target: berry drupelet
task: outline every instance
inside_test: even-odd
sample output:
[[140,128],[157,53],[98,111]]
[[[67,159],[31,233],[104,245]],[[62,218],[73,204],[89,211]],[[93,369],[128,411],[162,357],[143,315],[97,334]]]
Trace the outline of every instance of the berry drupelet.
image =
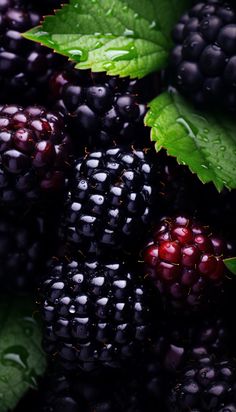
[[184,14],[176,26],[173,31],[173,38],[176,45],[171,54],[170,65],[170,71],[173,85],[182,93],[193,100],[197,105],[221,107],[223,106],[230,110],[236,110],[236,79],[235,75],[236,69],[236,12],[233,5],[229,1],[221,0],[198,1],[190,11]]
[[[100,365],[117,366],[124,361],[130,360],[139,354],[141,350],[148,346],[148,342],[158,323],[156,307],[159,303],[154,291],[149,286],[148,282],[143,282],[141,268],[137,268],[137,272],[130,271],[125,264],[115,262],[103,263],[95,261],[80,261],[67,258],[53,261],[50,268],[48,277],[41,287],[41,304],[45,326],[44,340],[43,344],[45,351],[58,361],[67,369],[80,369],[91,370]],[[151,320],[153,316],[155,323],[150,331]]]
[[143,121],[146,113],[146,104],[154,96],[147,94],[147,90],[153,91],[158,88],[155,85],[156,79],[149,78],[139,81],[126,78],[111,77],[107,76],[103,73],[92,73],[88,71],[80,71],[75,69],[71,66],[67,66],[66,70],[53,76],[51,82],[52,93],[57,101],[56,106],[66,117],[77,145],[80,149],[85,146],[91,149],[95,149],[103,147],[108,147],[114,144],[125,145],[134,143],[140,147],[150,147],[149,130],[144,125]]
[[154,281],[164,298],[173,308],[182,309],[200,310],[207,307],[215,299],[217,295],[222,293],[226,273],[226,269],[222,259],[227,253],[227,247],[223,240],[213,235],[209,227],[201,225],[193,219],[189,219],[184,216],[179,216],[175,218],[163,218],[154,233],[152,239],[144,251],[144,258],[147,268],[147,272]]
[[6,202],[15,202],[18,200],[29,200],[36,201],[45,194],[62,194],[65,186],[66,172],[69,167],[71,146],[69,138],[64,128],[62,118],[57,114],[48,112],[43,107],[35,106],[30,106],[26,108],[15,105],[6,105],[0,107],[0,199],[2,203]]
[[172,389],[169,397],[168,408],[168,412],[236,412],[236,366],[235,361],[227,358],[222,360],[218,360],[213,356],[206,354],[201,357],[196,357],[196,359],[188,363],[182,372],[178,377],[176,384]]
[[[54,70],[61,66],[61,60],[64,65],[64,59],[36,43],[24,39],[21,34],[33,27],[39,25],[42,17],[41,11],[38,11],[37,6],[34,2],[19,0],[3,0],[0,5],[0,89],[1,87],[0,100],[1,103],[14,103],[19,102],[20,104],[39,103],[43,102],[47,95],[48,81]],[[42,12],[46,12],[48,8],[45,1],[45,8]]]
[[103,151],[92,152],[75,162],[71,180],[69,186],[70,190],[65,213],[65,224],[62,230],[63,237],[83,252],[90,252],[97,255],[108,251],[121,249],[127,252],[134,251],[140,244],[145,229],[150,224],[153,210],[155,206],[154,186],[155,168],[152,162],[152,155],[132,148],[125,148],[118,147]]

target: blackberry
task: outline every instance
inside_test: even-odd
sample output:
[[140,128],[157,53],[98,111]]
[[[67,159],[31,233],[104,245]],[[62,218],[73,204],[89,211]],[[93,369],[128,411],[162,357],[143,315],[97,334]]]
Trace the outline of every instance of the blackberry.
[[20,35],[33,27],[39,25],[43,15],[38,11],[33,2],[29,2],[21,0],[3,0],[0,5],[0,84],[1,90],[0,103],[10,103],[23,102],[27,104],[35,102],[40,103],[45,100],[47,95],[48,81],[53,72],[61,66],[61,60],[64,65],[64,59],[41,45],[28,41]]
[[162,395],[161,370],[159,364],[153,360],[145,358],[138,365],[133,365],[131,369],[119,369],[111,370],[103,369],[87,373],[75,373],[68,375],[63,374],[57,371],[47,377],[41,389],[43,396],[41,412],[56,412],[63,411],[72,412],[76,411],[91,412],[118,412],[122,411],[131,412],[143,412],[147,410],[154,412],[162,406]]
[[227,358],[222,360],[219,360],[206,354],[206,355],[190,362],[184,369],[178,378],[175,385],[172,389],[169,398],[169,412],[206,412],[236,412],[236,365],[235,361]]
[[179,309],[188,308],[192,311],[205,309],[216,299],[217,295],[221,295],[226,277],[226,269],[223,262],[223,258],[227,253],[227,246],[223,240],[213,235],[209,227],[201,225],[193,219],[189,219],[184,216],[178,216],[175,218],[163,218],[160,223],[159,227],[154,231],[153,238],[144,251],[144,260],[147,266],[147,272],[153,279],[164,298],[174,308]]
[[[92,73],[88,71],[79,71],[70,66],[63,72],[58,73],[52,77],[51,83],[52,93],[57,101],[56,106],[66,117],[75,141],[79,148],[85,146],[92,150],[103,147],[109,147],[113,144],[134,144],[144,147],[150,147],[149,130],[144,127],[143,120],[146,113],[146,103],[152,99],[155,95],[155,83],[159,84],[159,80],[148,78],[142,81],[132,80],[125,78],[111,77],[107,76],[103,73]],[[148,93],[150,89],[154,95]]]
[[5,105],[0,108],[0,198],[2,202],[14,202],[18,200],[37,200],[46,193],[49,194],[58,194],[62,193],[65,185],[66,172],[69,166],[71,146],[69,138],[65,131],[62,119],[59,114],[47,112],[43,107],[35,106],[30,106],[26,108],[15,105]]
[[206,319],[196,318],[185,319],[181,316],[179,317],[167,317],[165,320],[162,334],[153,346],[153,352],[159,357],[164,368],[169,373],[176,374],[176,370],[180,370],[183,366],[187,359],[191,356],[208,353],[220,356],[234,353],[233,326],[221,316],[211,316]]
[[136,356],[148,342],[153,332],[150,329],[151,316],[155,317],[155,322],[157,326],[157,316],[155,309],[157,298],[147,283],[141,281],[142,273],[139,267],[137,273],[129,270],[124,263],[111,262],[102,264],[94,261],[79,262],[71,258],[52,262],[47,280],[43,284],[41,288],[41,304],[45,326],[45,330],[43,346],[46,352],[52,355],[56,359],[67,369],[80,368],[90,370],[100,365],[106,364],[110,366],[115,366]]
[[77,160],[74,165],[73,174],[70,184],[70,190],[66,208],[65,224],[62,233],[66,240],[74,245],[85,253],[89,252],[97,254],[119,249],[128,252],[133,251],[140,245],[143,233],[150,223],[152,212],[154,208],[154,185],[155,169],[150,154],[132,149],[116,147],[108,150],[88,153],[85,157]]
[[236,110],[236,88],[235,84],[236,60],[236,12],[234,7],[229,1],[219,0],[208,0],[206,1],[200,1],[193,6],[190,11],[184,14],[176,26],[173,31],[173,38],[176,45],[171,54],[170,63],[170,69],[173,85],[184,95],[192,99],[195,104],[202,106],[214,106],[218,108],[223,106],[230,110]]

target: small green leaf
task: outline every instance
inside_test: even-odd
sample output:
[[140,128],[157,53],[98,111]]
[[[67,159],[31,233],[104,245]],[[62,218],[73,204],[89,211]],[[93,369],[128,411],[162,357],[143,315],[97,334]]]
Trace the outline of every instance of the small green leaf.
[[233,119],[222,114],[210,114],[206,112],[201,112],[196,110],[177,93],[169,93],[165,92],[151,102],[149,111],[146,116],[145,123],[150,127],[152,127],[151,138],[156,144],[156,149],[158,152],[161,148],[165,148],[169,154],[176,157],[179,163],[188,165],[191,171],[197,174],[200,179],[203,183],[213,182],[219,191],[225,186],[230,189],[236,188],[236,123]]
[[73,61],[77,62],[77,69],[91,69],[96,72],[106,71],[110,75],[128,76],[141,78],[149,73],[163,68],[167,63],[170,48],[172,47],[171,30],[181,14],[190,4],[190,0],[87,0],[71,0],[69,5],[66,5],[53,16],[48,16],[40,27],[35,28],[25,34],[26,38],[43,44],[68,57]]
[[232,274],[236,275],[236,257],[232,257],[234,258],[229,258],[224,260],[224,263],[225,265]]
[[46,366],[46,360],[41,348],[41,336],[40,327],[32,316],[33,310],[33,305],[24,299],[13,300],[12,298],[6,299],[1,298],[0,307],[0,362],[1,366],[0,371],[0,412],[12,410],[30,387],[35,387],[37,382],[37,378],[44,373]]

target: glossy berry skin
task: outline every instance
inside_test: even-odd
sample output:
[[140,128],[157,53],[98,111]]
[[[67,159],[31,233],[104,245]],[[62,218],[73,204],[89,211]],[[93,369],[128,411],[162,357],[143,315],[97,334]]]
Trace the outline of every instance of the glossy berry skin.
[[[103,147],[109,147],[114,144],[125,145],[134,143],[139,147],[150,147],[149,130],[145,128],[143,122],[146,111],[146,103],[152,99],[155,95],[156,86],[155,85],[156,81],[149,78],[141,81],[131,80],[127,78],[110,77],[102,73],[92,73],[89,71],[79,71],[68,65],[64,71],[58,73],[52,77],[51,84],[52,94],[56,103],[56,109],[59,109],[65,115],[78,148],[81,150],[84,146],[90,149],[95,149]],[[151,90],[151,94],[147,95],[147,91]]]
[[30,2],[21,0],[6,0],[1,2],[0,7],[0,86],[1,90],[0,99],[0,103],[18,103],[23,104],[36,103],[40,103],[44,101],[47,95],[48,81],[54,70],[59,68],[64,59],[42,46],[25,39],[20,35],[33,27],[39,25],[43,14],[49,10],[48,6],[39,11],[34,1]]
[[227,252],[227,248],[223,240],[214,236],[211,232],[209,227],[198,224],[195,220],[187,218],[186,216],[178,216],[175,218],[163,218],[153,234],[153,238],[144,251],[144,258],[147,268],[147,272],[152,278],[163,296],[174,308],[179,309],[184,307],[192,310],[201,310],[205,305],[210,303],[212,295],[216,295],[221,291],[226,273],[226,269],[223,262],[223,257]]
[[96,254],[100,254],[109,251],[121,249],[128,252],[138,247],[145,229],[150,224],[152,212],[154,205],[154,186],[155,168],[148,153],[130,148],[125,149],[117,147],[108,150],[88,153],[84,158],[78,159],[75,163],[72,177],[69,183],[70,190],[65,213],[65,224],[62,233],[66,241],[75,245],[77,249]]
[[36,201],[45,194],[60,194],[63,190],[65,185],[66,171],[69,167],[71,146],[69,138],[64,128],[62,119],[59,114],[47,112],[43,107],[37,106],[30,106],[26,108],[15,105],[5,105],[0,108],[0,198],[2,202],[14,202],[17,200],[29,200]]
[[227,358],[219,361],[218,359],[207,354],[202,357],[198,358],[194,361],[190,361],[178,377],[176,384],[172,389],[169,398],[168,412],[187,412],[191,411],[202,412],[236,412],[236,387],[235,383],[236,379],[236,366],[235,361]]
[[141,272],[135,273],[129,270],[125,264],[114,262],[104,263],[93,261],[86,261],[81,263],[76,260],[66,259],[52,262],[48,276],[41,288],[41,304],[45,327],[44,340],[43,344],[45,351],[61,363],[67,369],[74,369],[79,368],[91,370],[100,365],[118,366],[122,362],[133,358],[147,345],[151,335],[154,331],[150,329],[151,316],[155,316],[157,326],[157,314],[151,312],[152,300],[152,293],[147,284],[141,280]]
[[184,14],[176,26],[173,31],[173,38],[176,45],[171,54],[170,61],[170,69],[173,85],[183,94],[193,100],[193,102],[199,106],[207,106],[224,107],[230,110],[236,110],[236,90],[235,83],[236,61],[236,13],[233,6],[229,1],[219,0],[208,0],[204,2],[200,1],[194,5],[190,11]]

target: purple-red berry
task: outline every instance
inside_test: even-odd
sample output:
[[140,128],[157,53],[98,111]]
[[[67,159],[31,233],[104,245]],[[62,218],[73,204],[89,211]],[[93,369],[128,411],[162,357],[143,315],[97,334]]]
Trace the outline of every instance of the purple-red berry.
[[161,220],[159,227],[155,230],[152,241],[145,248],[143,254],[148,274],[152,277],[157,286],[167,301],[170,301],[173,306],[178,307],[189,306],[195,309],[201,307],[204,301],[208,300],[210,295],[216,289],[221,289],[226,272],[226,268],[224,264],[223,259],[227,252],[227,247],[224,241],[212,234],[209,227],[201,225],[193,219],[189,219],[184,216],[179,216],[175,218],[165,218]]

